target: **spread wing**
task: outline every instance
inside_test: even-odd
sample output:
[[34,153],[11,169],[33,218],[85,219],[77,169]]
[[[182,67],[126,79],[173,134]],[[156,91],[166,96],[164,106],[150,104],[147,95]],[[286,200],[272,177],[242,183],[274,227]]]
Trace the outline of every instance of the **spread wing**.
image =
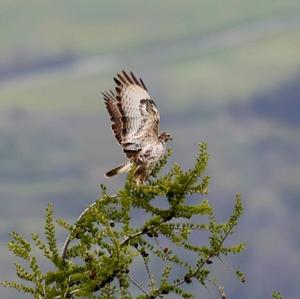
[[124,70],[122,73],[118,73],[114,80],[116,84],[115,93],[111,91],[103,93],[108,112],[113,123],[112,128],[115,136],[118,141],[123,147],[124,151],[129,158],[142,149],[147,143],[156,142],[158,141],[159,126],[159,113],[154,102],[151,98],[145,85],[142,79],[137,79],[132,72],[129,76]]

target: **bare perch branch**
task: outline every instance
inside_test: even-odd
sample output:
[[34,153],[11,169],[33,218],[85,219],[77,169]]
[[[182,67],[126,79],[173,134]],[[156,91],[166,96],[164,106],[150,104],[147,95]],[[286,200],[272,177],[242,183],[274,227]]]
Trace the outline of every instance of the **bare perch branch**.
[[[61,256],[64,260],[66,257],[66,255],[67,249],[71,241],[71,236],[70,233],[65,241],[63,248],[62,249]],[[80,215],[75,222],[75,225],[83,218],[90,209],[96,205],[97,201],[94,202],[85,209]]]

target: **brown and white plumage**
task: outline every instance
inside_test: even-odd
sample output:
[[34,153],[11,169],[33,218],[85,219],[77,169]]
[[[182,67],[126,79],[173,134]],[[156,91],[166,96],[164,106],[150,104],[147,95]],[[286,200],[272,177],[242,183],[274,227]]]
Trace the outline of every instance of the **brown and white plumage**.
[[112,123],[112,129],[117,140],[121,145],[129,161],[105,174],[109,177],[122,172],[128,171],[134,162],[137,166],[135,174],[137,183],[144,183],[148,178],[152,170],[155,165],[165,152],[166,148],[166,142],[172,137],[167,133],[159,134],[159,125],[160,121],[159,114],[155,103],[151,98],[147,89],[142,79],[137,79],[133,73],[127,74],[124,70],[122,73],[118,73],[114,80],[116,84],[115,93],[111,90],[103,93],[106,107],[110,116]]

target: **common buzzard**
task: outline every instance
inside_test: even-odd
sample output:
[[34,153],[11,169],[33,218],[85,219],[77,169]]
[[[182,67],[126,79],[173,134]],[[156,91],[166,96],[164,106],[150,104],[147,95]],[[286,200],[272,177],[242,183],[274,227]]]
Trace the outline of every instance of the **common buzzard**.
[[151,98],[145,85],[142,79],[138,80],[132,72],[128,75],[124,70],[114,78],[116,84],[115,91],[103,92],[106,107],[110,116],[111,121],[113,122],[112,127],[113,132],[117,140],[122,147],[128,159],[128,161],[106,173],[106,177],[111,177],[117,174],[129,171],[133,164],[137,166],[134,174],[135,180],[137,184],[143,184],[149,177],[153,169],[156,164],[164,154],[166,150],[166,142],[171,139],[171,135],[165,132],[159,134],[159,121],[160,123],[159,113],[155,103]]

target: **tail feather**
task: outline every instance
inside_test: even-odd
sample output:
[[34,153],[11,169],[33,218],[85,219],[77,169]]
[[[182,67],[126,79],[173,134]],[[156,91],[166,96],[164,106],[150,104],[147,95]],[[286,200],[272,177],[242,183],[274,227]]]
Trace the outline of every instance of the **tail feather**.
[[132,164],[129,162],[127,162],[109,171],[105,174],[105,178],[106,177],[108,178],[116,175],[119,174],[126,172],[128,172],[130,169]]

